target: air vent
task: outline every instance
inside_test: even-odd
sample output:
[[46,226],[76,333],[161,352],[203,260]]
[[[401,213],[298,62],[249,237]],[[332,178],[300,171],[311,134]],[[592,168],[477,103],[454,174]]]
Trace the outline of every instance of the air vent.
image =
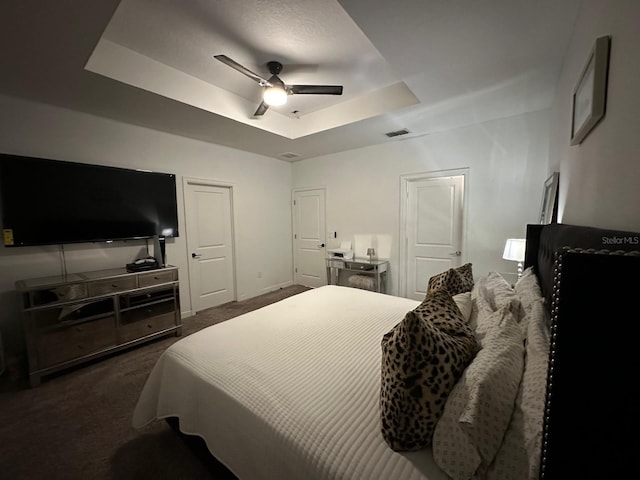
[[407,134],[409,133],[409,130],[405,129],[400,129],[402,130],[398,130],[390,132],[385,133],[386,136],[391,138],[394,137]]
[[291,152],[287,152],[285,153],[279,154],[278,156],[284,159],[291,160],[301,157],[301,155],[296,153]]

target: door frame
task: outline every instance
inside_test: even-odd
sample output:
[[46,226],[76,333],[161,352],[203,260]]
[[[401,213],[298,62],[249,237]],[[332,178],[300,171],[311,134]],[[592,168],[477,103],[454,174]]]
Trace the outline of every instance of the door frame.
[[183,190],[183,212],[185,220],[185,245],[187,265],[187,274],[189,290],[189,298],[191,314],[195,314],[194,309],[194,302],[191,281],[191,266],[189,246],[189,237],[190,233],[188,229],[187,214],[187,204],[188,184],[194,184],[224,188],[229,188],[230,202],[231,232],[232,259],[233,279],[233,300],[238,301],[237,268],[237,263],[236,256],[237,248],[235,232],[237,229],[234,204],[235,184],[218,180],[183,176],[183,180],[182,184]]
[[400,175],[400,191],[399,250],[399,296],[406,298],[408,261],[407,256],[408,254],[407,217],[409,185],[413,182],[438,178],[459,176],[463,176],[462,227],[462,251],[461,264],[467,263],[467,229],[468,207],[469,178],[470,172],[469,167],[452,169],[404,175]]
[[[322,190],[324,195],[324,203],[323,207],[324,211],[324,232],[325,236],[324,240],[325,248],[325,257],[326,259],[327,243],[327,188],[324,186],[314,187],[294,188],[291,192],[291,212],[292,228],[291,235],[292,255],[293,259],[292,266],[292,282],[295,283],[296,279],[296,270],[298,267],[298,257],[296,249],[296,239],[295,237],[297,224],[294,204],[297,193],[308,191]],[[328,280],[325,267],[323,270],[324,280],[325,284],[328,284]]]

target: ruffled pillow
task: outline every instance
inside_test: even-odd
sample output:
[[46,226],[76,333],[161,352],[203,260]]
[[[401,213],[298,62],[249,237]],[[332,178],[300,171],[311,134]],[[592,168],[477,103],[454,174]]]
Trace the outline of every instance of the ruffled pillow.
[[436,464],[454,480],[470,479],[476,472],[483,471],[491,464],[501,444],[511,418],[522,374],[524,358],[524,348],[522,332],[509,307],[506,306],[492,314],[491,325],[483,340],[481,349],[452,390],[446,402],[444,412],[435,429],[433,439],[433,453]]
[[550,332],[548,326],[548,314],[541,299],[532,303],[526,320],[527,332],[524,372],[516,399],[514,411],[502,445],[496,456],[493,464],[487,473],[486,480],[535,480],[539,479],[541,452],[544,408],[549,351]]
[[533,304],[535,302],[543,299],[540,286],[537,277],[534,272],[532,267],[528,267],[523,273],[521,277],[517,282],[515,286],[515,291],[523,307],[525,314],[530,312]]
[[[486,276],[480,278],[474,285],[472,292],[472,298],[476,304],[481,296],[490,307],[491,311],[497,311],[506,306],[510,306],[515,318],[519,323],[524,317],[524,312],[521,306],[518,295],[508,282],[497,272],[491,272]],[[475,321],[475,315],[472,316]]]

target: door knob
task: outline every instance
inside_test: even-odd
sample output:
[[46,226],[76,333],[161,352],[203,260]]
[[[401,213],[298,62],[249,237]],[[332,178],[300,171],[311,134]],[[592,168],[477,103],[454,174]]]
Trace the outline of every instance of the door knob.
[[198,254],[194,252],[194,253],[191,254],[192,258],[199,258],[203,255],[199,254]]
[[461,256],[461,251],[455,251],[457,252],[453,252],[448,255],[452,256]]
[[324,248],[325,246],[325,244],[323,243],[317,246],[320,248]]

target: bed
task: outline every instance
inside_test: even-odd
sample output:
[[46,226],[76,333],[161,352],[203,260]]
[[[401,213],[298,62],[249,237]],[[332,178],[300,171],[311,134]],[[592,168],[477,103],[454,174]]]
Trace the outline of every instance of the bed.
[[[637,442],[621,441],[622,433],[637,432],[629,376],[633,353],[622,348],[635,346],[638,327],[634,319],[623,319],[627,335],[614,328],[601,328],[606,319],[616,323],[629,314],[623,303],[640,291],[636,270],[640,257],[627,252],[637,249],[638,234],[558,225],[528,227],[525,276],[513,288],[496,272],[477,279],[469,291],[451,295],[478,340],[478,347],[445,400],[430,445],[411,451],[390,448],[381,431],[381,340],[422,302],[347,287],[325,286],[305,292],[185,337],[165,351],[153,369],[141,393],[132,420],[137,429],[159,419],[178,418],[180,431],[203,438],[210,453],[240,479],[416,479],[485,478],[490,479],[561,478],[568,463],[576,474],[584,463],[590,472],[614,473],[630,467],[631,453],[637,451]],[[609,373],[598,377],[597,409],[593,406],[594,386],[592,374]],[[602,253],[604,238],[616,247],[617,253]],[[565,447],[570,444],[584,449],[572,458]],[[498,317],[505,328],[498,331],[491,322]],[[598,454],[587,463],[583,461],[585,451]],[[509,330],[508,347],[502,342]],[[613,359],[620,368],[611,371]]]

